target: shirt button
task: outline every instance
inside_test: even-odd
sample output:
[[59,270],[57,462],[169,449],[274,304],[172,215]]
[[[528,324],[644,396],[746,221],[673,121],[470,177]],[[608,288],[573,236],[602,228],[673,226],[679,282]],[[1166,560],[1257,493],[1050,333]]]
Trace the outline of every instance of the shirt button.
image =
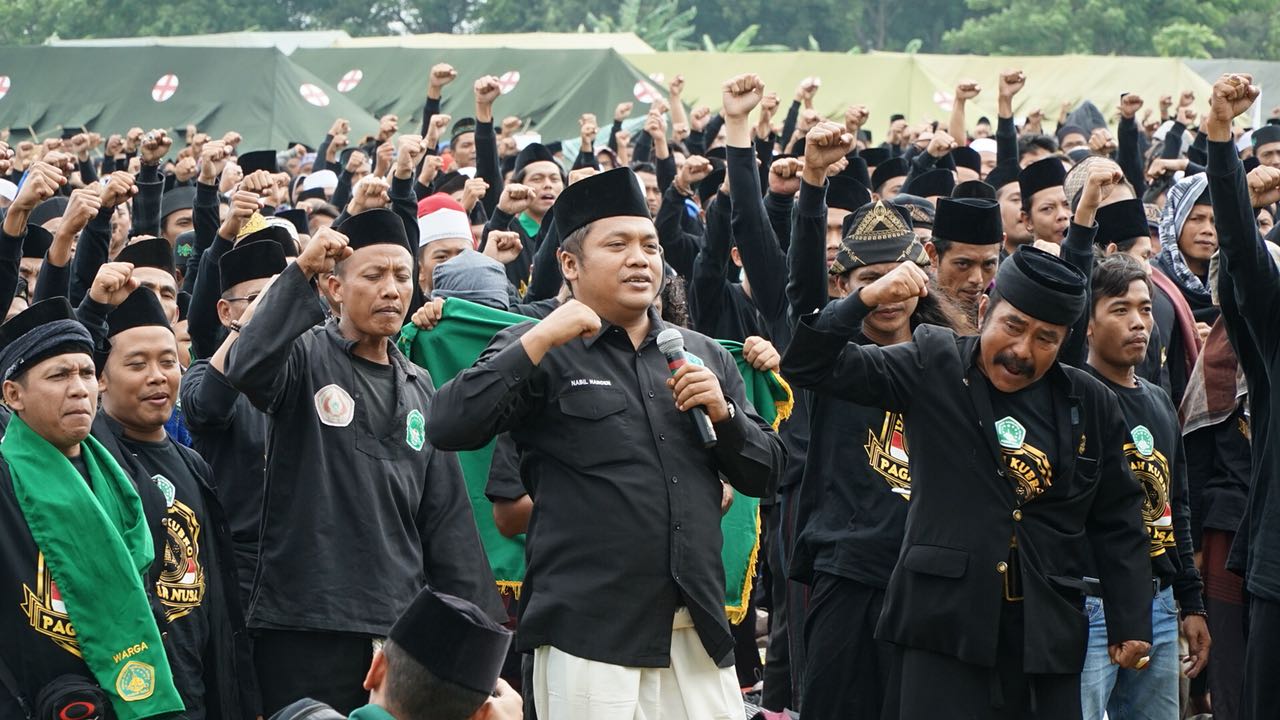
[[655,395],[653,391],[649,391],[648,393],[648,397],[652,399]]
[[661,441],[665,441],[665,435],[663,434],[659,434],[659,440]]
[[674,484],[678,484],[678,477],[674,476],[671,478],[671,482]]
[[675,523],[674,528],[674,530],[678,532],[679,531],[681,530],[681,524],[679,523]]
[[1015,521],[1022,521],[1022,514],[1020,510],[1013,510],[1012,516]]
[[1008,566],[1006,562],[1001,561],[997,563],[996,567],[996,571],[1001,574],[1007,573]]

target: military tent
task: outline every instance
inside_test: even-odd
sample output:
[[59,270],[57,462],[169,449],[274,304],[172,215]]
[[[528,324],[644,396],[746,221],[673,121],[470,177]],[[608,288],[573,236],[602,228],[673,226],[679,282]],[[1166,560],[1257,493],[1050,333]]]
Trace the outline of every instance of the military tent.
[[317,146],[336,117],[349,119],[354,134],[376,132],[377,121],[352,101],[297,65],[275,48],[141,47],[115,48],[89,47],[0,47],[0,127],[10,127],[14,137],[46,137],[64,128],[86,128],[102,134],[123,133],[133,126],[181,131],[190,123],[216,137],[229,130],[241,132],[245,148],[283,148],[291,141]]
[[504,92],[493,108],[496,118],[515,115],[548,140],[577,137],[579,116],[585,112],[595,112],[601,125],[607,127],[616,104],[653,92],[643,75],[611,49],[568,50],[488,49],[442,49],[394,47],[299,49],[290,58],[339,90],[374,116],[397,113],[403,129],[419,130],[429,71],[434,64],[447,61],[457,69],[459,78],[445,89],[442,111],[456,118],[474,115],[473,81],[485,75],[498,75]]

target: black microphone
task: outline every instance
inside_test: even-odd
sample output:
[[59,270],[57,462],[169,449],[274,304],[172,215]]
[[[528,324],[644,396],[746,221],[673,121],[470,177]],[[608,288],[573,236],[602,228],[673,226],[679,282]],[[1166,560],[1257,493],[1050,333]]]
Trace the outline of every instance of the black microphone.
[[[677,329],[669,328],[660,332],[657,338],[658,347],[663,352],[667,359],[669,369],[673,375],[689,361],[685,352],[683,335]],[[692,421],[699,438],[704,448],[712,448],[718,443],[715,431],[710,419],[702,406],[696,406],[687,411]]]

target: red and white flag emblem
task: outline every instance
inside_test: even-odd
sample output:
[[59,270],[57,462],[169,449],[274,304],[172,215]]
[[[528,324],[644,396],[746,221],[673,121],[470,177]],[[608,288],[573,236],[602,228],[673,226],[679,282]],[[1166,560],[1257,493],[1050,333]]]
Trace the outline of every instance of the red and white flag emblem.
[[310,83],[303,83],[299,89],[300,93],[307,102],[318,107],[324,107],[330,105],[330,99],[326,93],[318,86]]
[[179,78],[174,74],[166,74],[158,79],[152,89],[151,96],[155,102],[164,102],[171,98],[176,92],[179,86]]
[[338,83],[336,89],[343,94],[349,92],[357,87],[363,78],[363,74],[362,70],[356,69],[352,69],[346,73]]
[[521,78],[521,74],[517,71],[513,70],[502,74],[498,79],[500,93],[504,95],[515,89]]

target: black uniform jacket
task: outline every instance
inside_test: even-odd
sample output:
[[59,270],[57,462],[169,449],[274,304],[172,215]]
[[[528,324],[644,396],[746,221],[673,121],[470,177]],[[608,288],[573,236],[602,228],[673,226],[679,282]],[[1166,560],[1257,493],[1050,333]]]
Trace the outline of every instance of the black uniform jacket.
[[[1049,370],[1057,438],[1055,480],[1039,497],[1020,506],[996,440],[990,385],[976,365],[979,337],[962,337],[934,326],[919,326],[912,342],[882,348],[852,344],[845,333],[818,330],[832,325],[813,315],[805,317],[783,360],[783,373],[793,384],[857,403],[903,413],[906,435],[912,447],[909,464],[912,492],[902,551],[888,587],[877,636],[899,645],[945,654],[976,665],[994,666],[1011,541],[1015,541],[1021,562],[1025,612],[1025,669],[1030,673],[1079,673],[1083,667],[1088,631],[1082,593],[1090,556],[1100,577],[1107,606],[1108,636],[1116,640],[1150,640],[1152,588],[1147,536],[1141,514],[1142,493],[1116,441],[1127,433],[1116,398],[1089,374],[1057,363]],[[827,306],[822,315],[841,313],[843,321],[856,328],[868,311],[857,295]]]
[[247,614],[249,627],[340,632],[383,636],[424,585],[473,601],[497,620],[506,619],[474,521],[457,457],[427,445],[422,428],[432,411],[433,384],[425,371],[408,362],[390,342],[388,347],[397,394],[392,428],[384,437],[375,437],[354,375],[351,341],[343,338],[334,319],[325,322],[312,285],[295,263],[282,272],[230,351],[226,378],[269,417],[266,479],[257,573]]

